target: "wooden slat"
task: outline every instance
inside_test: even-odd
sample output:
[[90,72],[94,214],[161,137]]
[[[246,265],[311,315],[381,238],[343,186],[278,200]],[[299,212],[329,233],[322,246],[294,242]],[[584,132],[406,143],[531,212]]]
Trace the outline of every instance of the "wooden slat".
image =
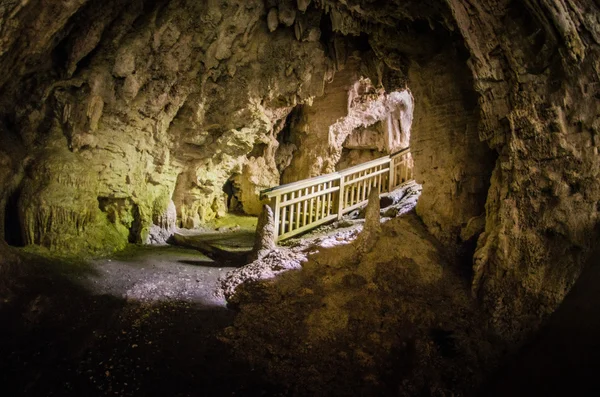
[[368,203],[368,200],[364,200],[366,201],[359,202],[351,206],[348,206],[344,211],[344,213],[347,213],[352,211]]
[[273,188],[261,192],[261,198],[267,197],[271,199],[271,205],[275,215],[276,233],[279,240],[301,233],[328,221],[360,207],[368,202],[369,195],[372,189],[377,189],[379,193],[391,190],[401,183],[413,178],[413,161],[408,148],[395,154],[371,161],[342,171]]
[[[305,199],[303,202],[303,213],[302,226],[304,226],[308,224],[308,203],[309,199]],[[306,196],[308,196],[308,189],[309,191],[308,187],[305,191]]]
[[[288,210],[287,225],[287,230],[288,232],[292,230],[293,226],[293,221],[295,214],[294,208],[295,207],[287,205]],[[296,197],[295,192],[291,192],[289,195],[290,199],[294,199]]]
[[281,218],[281,222],[280,231],[281,235],[285,234],[286,232],[286,223],[287,211],[287,207],[282,207],[281,212],[282,210]]
[[280,223],[280,205],[279,207],[280,196],[277,196],[271,200],[271,208],[275,210],[273,211],[274,215],[274,224],[276,229],[275,232],[275,238],[277,239],[280,234],[282,234]]
[[342,213],[344,206],[344,196],[346,192],[345,191],[344,177],[341,177],[340,180],[339,184],[339,188],[337,198],[338,198],[337,207],[337,213],[338,219],[339,221],[342,217]]
[[345,185],[344,192],[343,191],[344,197],[344,203],[343,207],[339,210],[342,211],[349,205],[348,199],[349,201],[349,190],[348,185]]
[[388,181],[389,179],[388,186],[388,191],[392,192],[392,190],[395,186],[395,180],[396,166],[395,159],[392,159],[390,163]]
[[268,198],[298,190],[299,189],[316,185],[325,181],[336,180],[339,178],[339,174],[336,172],[316,177],[275,187],[261,191],[261,197]]
[[[325,216],[326,197],[324,194],[322,197],[321,214],[321,218],[324,218]],[[324,190],[327,190],[327,184],[324,184]]]
[[284,201],[279,205],[283,206],[286,206],[295,204],[311,198],[319,196],[339,190],[339,187],[335,186],[333,187],[323,191],[318,191],[302,197],[303,196],[299,197],[285,201]]
[[[363,201],[367,199],[368,195],[368,188],[369,186],[368,181],[371,179],[369,178],[364,178],[363,182],[362,183],[362,192],[361,201]],[[368,174],[367,172],[367,176],[371,176]]]
[[302,209],[300,208],[302,204],[302,202],[297,202],[295,208],[296,206],[296,222],[294,226],[294,229],[299,229],[300,227],[300,221]]
[[[321,219],[319,215],[320,214],[321,198],[322,196],[319,194],[316,198],[316,205],[315,218],[318,222],[319,219]],[[318,185],[317,188],[317,192],[321,193],[320,192],[321,185]]]
[[390,162],[390,156],[384,156],[384,157],[374,160],[355,166],[336,172],[341,176],[345,176],[355,174],[359,172],[367,169],[372,168],[380,164],[385,164]]
[[312,224],[304,226],[296,230],[287,233],[280,236],[278,240],[282,240],[293,236],[304,232],[323,224],[333,220],[337,218],[337,214],[335,214],[324,218],[320,219]]

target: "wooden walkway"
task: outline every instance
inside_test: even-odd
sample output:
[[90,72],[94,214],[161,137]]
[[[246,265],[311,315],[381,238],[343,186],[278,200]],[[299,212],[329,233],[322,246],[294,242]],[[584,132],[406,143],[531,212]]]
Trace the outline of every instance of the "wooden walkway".
[[380,194],[391,191],[397,186],[406,181],[413,179],[413,162],[409,147],[399,152],[337,172],[267,189],[261,192],[261,198],[270,200],[270,205],[274,213],[278,241],[294,236],[336,219],[341,219],[343,215],[366,204],[370,193],[372,189],[378,189]]

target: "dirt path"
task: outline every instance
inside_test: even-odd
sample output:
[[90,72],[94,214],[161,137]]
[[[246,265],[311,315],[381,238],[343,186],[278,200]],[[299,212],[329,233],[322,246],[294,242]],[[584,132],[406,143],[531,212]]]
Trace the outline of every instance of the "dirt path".
[[233,360],[226,346],[218,340],[219,333],[233,322],[234,313],[225,308],[224,301],[213,293],[217,278],[230,270],[193,250],[171,247],[133,247],[111,258],[84,263],[67,263],[31,257],[24,265],[29,270],[17,283],[18,299],[3,305],[0,314],[0,382],[5,396],[192,396],[248,394],[259,395],[269,392],[265,382],[247,367]]

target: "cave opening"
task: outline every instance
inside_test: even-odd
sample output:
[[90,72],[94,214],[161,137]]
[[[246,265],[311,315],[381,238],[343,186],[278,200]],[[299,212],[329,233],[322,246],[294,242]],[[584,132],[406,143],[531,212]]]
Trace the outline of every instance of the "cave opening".
[[136,203],[131,203],[131,224],[129,230],[128,239],[129,243],[135,244],[139,244],[143,242],[142,239],[142,232],[143,224],[142,217],[140,211],[139,205]]
[[279,184],[281,185],[285,184],[284,177],[286,170],[291,164],[295,154],[298,150],[301,143],[299,140],[299,136],[296,132],[296,129],[301,120],[303,113],[303,104],[294,106],[287,116],[286,116],[280,131],[276,134],[277,144],[277,148],[275,152],[275,160],[277,169],[279,173]]
[[25,244],[20,216],[19,213],[19,198],[22,192],[18,189],[9,195],[6,204],[4,211],[5,211],[4,218],[4,236],[5,242],[11,246],[18,247],[23,247]]
[[340,170],[388,155],[392,155],[409,148],[414,107],[414,99],[409,89],[387,92],[383,90],[375,90],[370,80],[361,78],[358,84],[359,88],[349,95],[349,118],[357,119],[356,125],[343,141],[340,159],[336,165],[336,169]]
[[233,214],[245,215],[242,201],[241,200],[241,192],[239,184],[240,174],[234,174],[229,178],[223,186],[223,191],[226,197],[226,204],[227,212]]

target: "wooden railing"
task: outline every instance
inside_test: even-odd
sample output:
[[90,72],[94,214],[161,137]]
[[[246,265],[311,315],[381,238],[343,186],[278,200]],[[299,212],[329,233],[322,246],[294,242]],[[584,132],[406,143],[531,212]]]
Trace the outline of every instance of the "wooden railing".
[[413,178],[413,162],[409,147],[400,152],[371,161],[337,172],[292,183],[261,191],[261,199],[270,199],[270,205],[274,213],[277,237],[278,241],[285,239],[304,232],[335,219],[341,219],[343,215],[366,204],[370,193],[373,188],[378,189],[380,194],[391,190],[400,184]]

